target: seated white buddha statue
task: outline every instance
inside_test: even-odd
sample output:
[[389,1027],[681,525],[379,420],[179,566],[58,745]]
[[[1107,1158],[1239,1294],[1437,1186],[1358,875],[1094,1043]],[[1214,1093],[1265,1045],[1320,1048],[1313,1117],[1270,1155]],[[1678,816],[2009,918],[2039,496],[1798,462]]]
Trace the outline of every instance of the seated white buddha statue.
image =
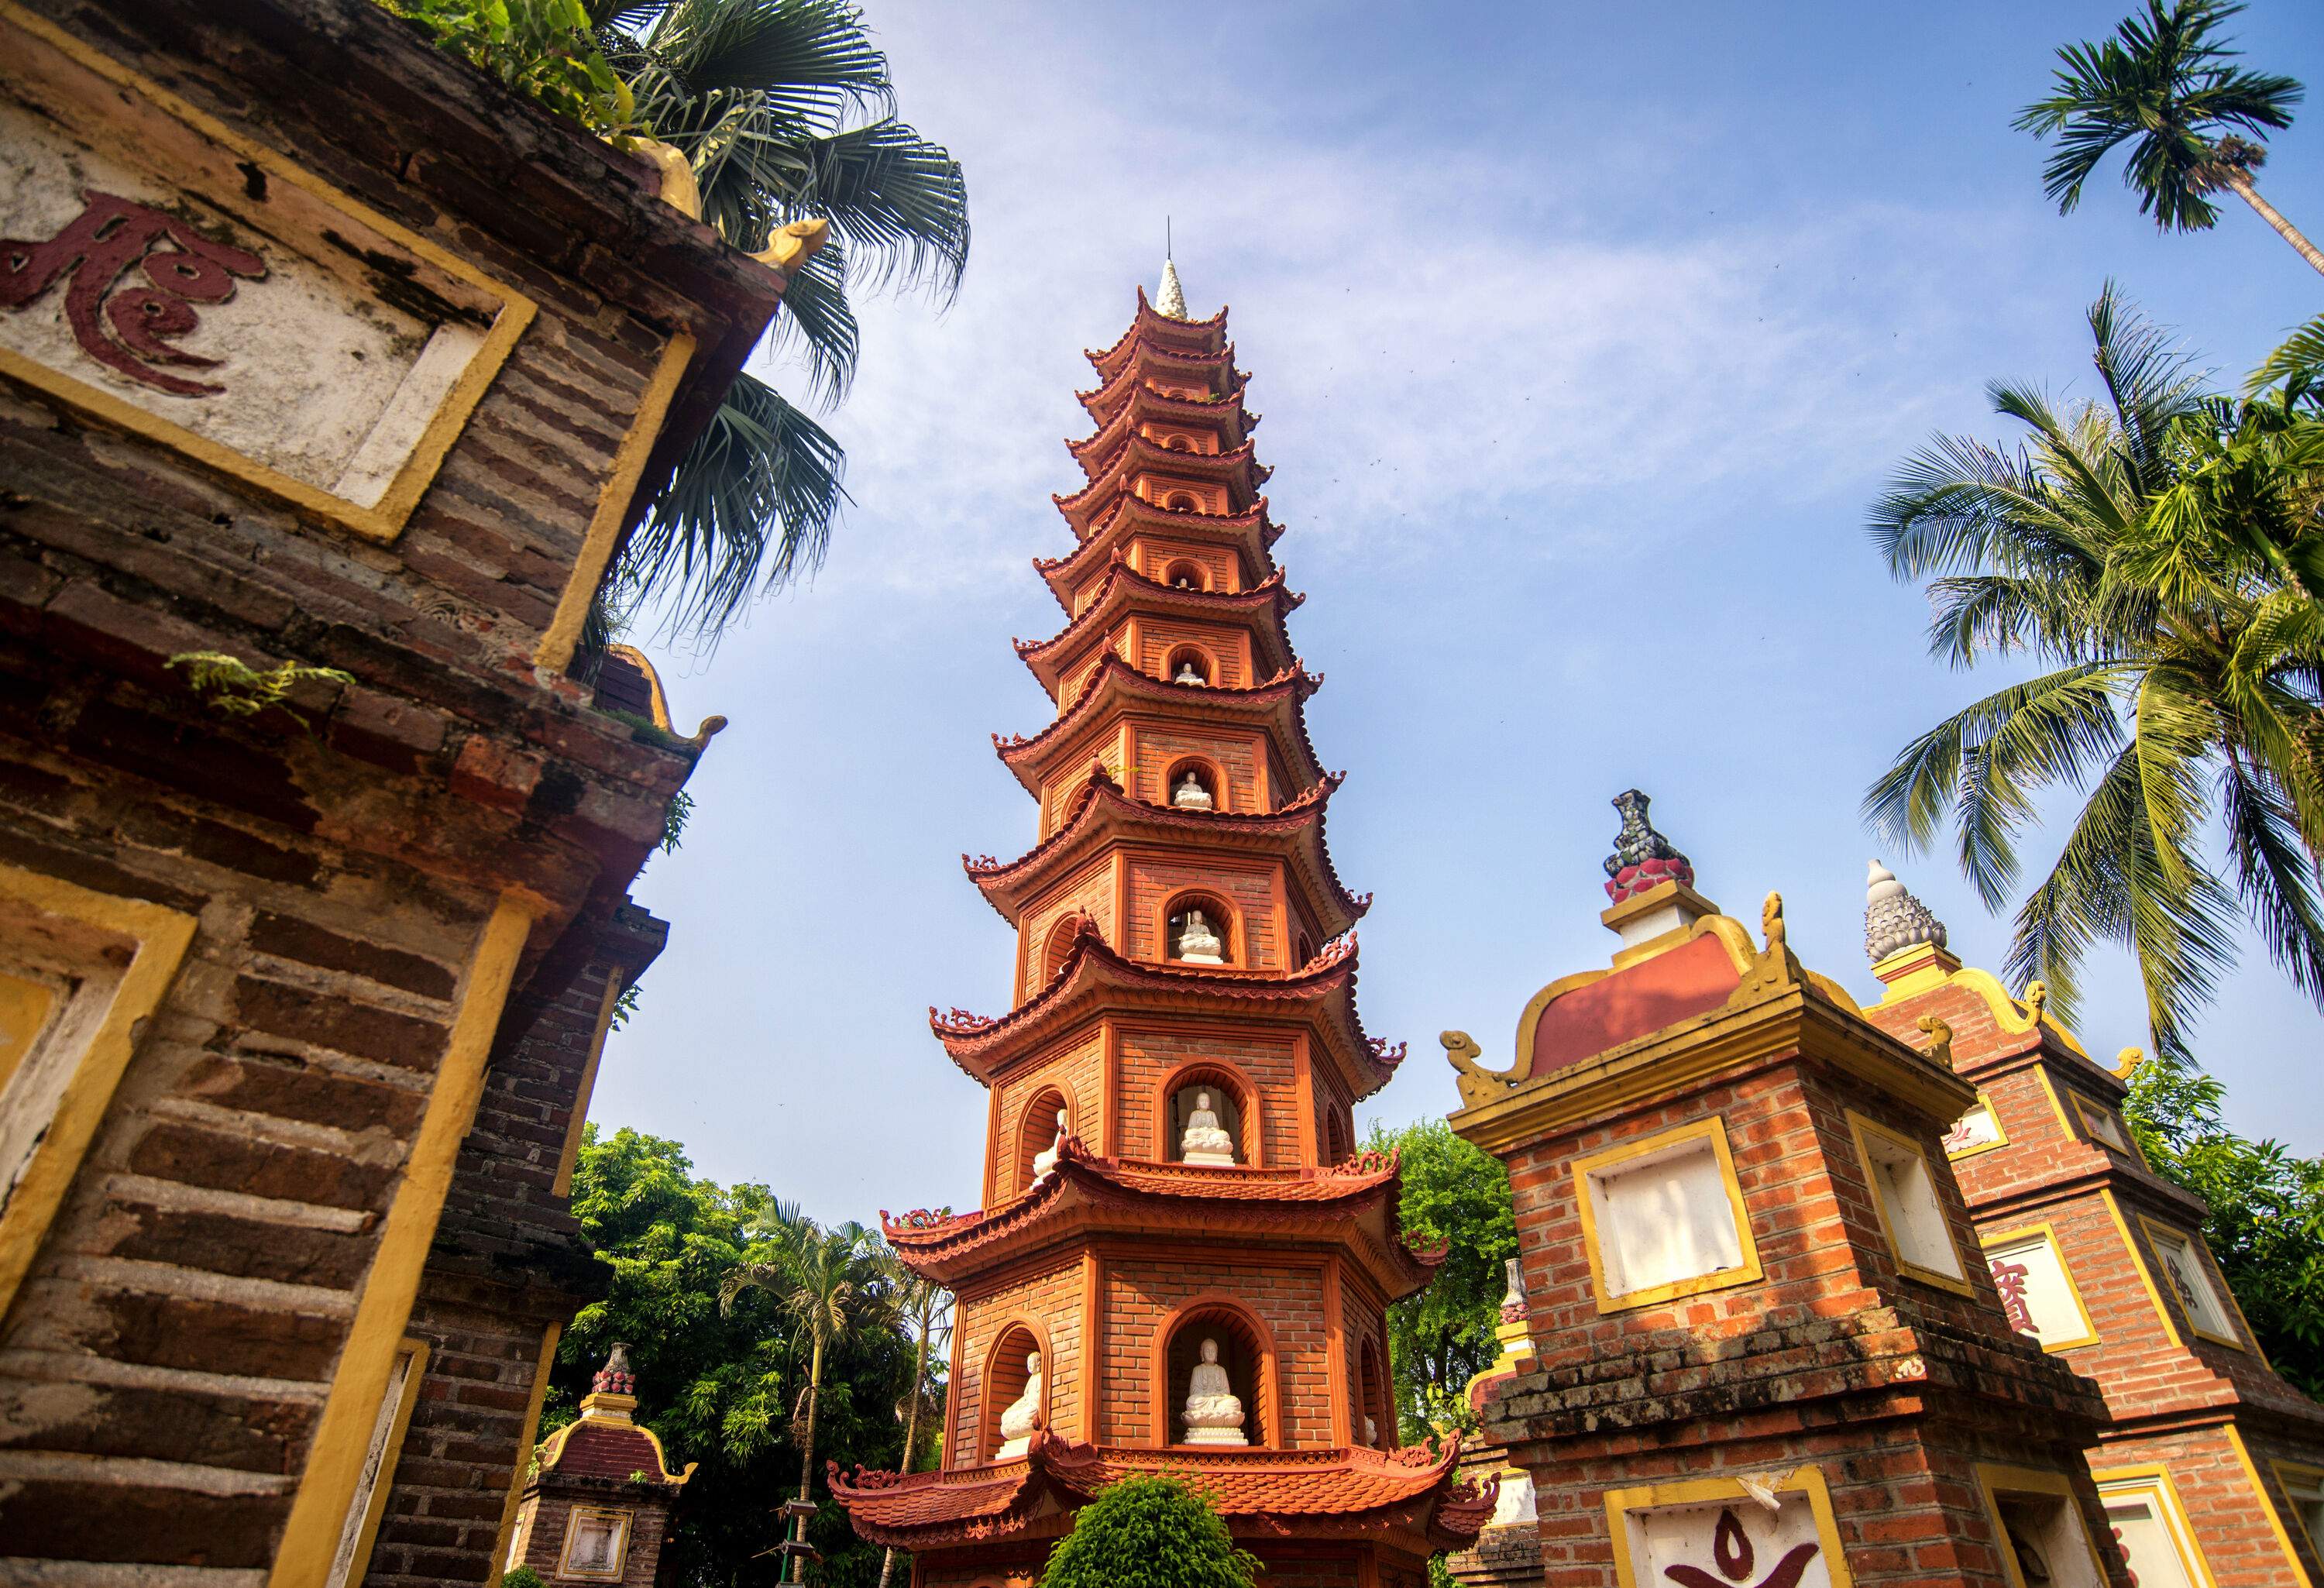
[[1376,1417],[1366,1416],[1363,1421],[1363,1440],[1366,1446],[1377,1447],[1379,1442]]
[[1172,790],[1171,803],[1174,808],[1206,810],[1213,808],[1214,802],[1212,795],[1203,785],[1194,772],[1189,770]]
[[1002,1412],[1000,1426],[1002,1442],[994,1451],[992,1460],[1001,1461],[1022,1454],[1028,1449],[1031,1435],[1042,1424],[1045,1390],[1042,1359],[1039,1351],[1033,1351],[1026,1358],[1028,1375],[1022,1395]]
[[1194,660],[1188,658],[1183,661],[1173,681],[1183,684],[1204,684],[1206,680]]
[[1218,1363],[1218,1346],[1215,1339],[1204,1338],[1200,1344],[1201,1359],[1192,1370],[1189,1393],[1183,1407],[1186,1445],[1244,1445],[1249,1443],[1241,1429],[1246,1417],[1241,1401],[1232,1394],[1226,1371]]
[[1181,1160],[1191,1165],[1233,1166],[1237,1161],[1232,1136],[1224,1129],[1213,1107],[1211,1094],[1205,1090],[1198,1092],[1194,1109],[1188,1113],[1180,1145]]
[[1037,1154],[1033,1161],[1033,1183],[1038,1184],[1054,1171],[1066,1134],[1066,1119],[1065,1111],[1061,1108],[1056,1116],[1055,1132],[1050,1147]]
[[1185,962],[1212,965],[1222,965],[1222,942],[1212,928],[1204,911],[1198,907],[1188,910],[1176,946],[1176,957]]

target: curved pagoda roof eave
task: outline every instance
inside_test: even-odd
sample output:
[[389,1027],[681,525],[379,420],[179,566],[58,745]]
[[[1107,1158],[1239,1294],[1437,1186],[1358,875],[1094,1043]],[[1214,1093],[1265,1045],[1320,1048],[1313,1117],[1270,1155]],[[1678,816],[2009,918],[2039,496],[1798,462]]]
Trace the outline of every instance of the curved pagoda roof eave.
[[1105,421],[1082,440],[1065,439],[1065,446],[1090,479],[1095,479],[1110,466],[1117,451],[1139,420],[1170,420],[1197,424],[1215,423],[1223,410],[1229,412],[1237,448],[1248,443],[1262,417],[1241,405],[1246,385],[1239,385],[1214,402],[1194,402],[1166,395],[1149,387],[1140,387]]
[[1277,671],[1289,666],[1295,658],[1286,624],[1286,614],[1305,603],[1305,596],[1289,591],[1281,568],[1271,569],[1260,583],[1233,591],[1180,588],[1131,568],[1118,548],[1091,601],[1058,633],[1043,642],[1012,641],[1013,648],[1054,700],[1076,656],[1071,652],[1074,642],[1102,628],[1115,614],[1109,609],[1108,601],[1119,591],[1126,597],[1120,605],[1127,610],[1140,595],[1162,611],[1184,616],[1215,617],[1261,606],[1272,607],[1273,625],[1261,632]]
[[1084,356],[1102,374],[1110,363],[1117,363],[1141,335],[1157,341],[1178,341],[1210,345],[1207,350],[1213,353],[1228,346],[1223,337],[1231,309],[1225,305],[1204,319],[1181,319],[1161,314],[1152,304],[1140,283],[1137,288],[1132,320],[1114,343],[1103,350],[1084,350]]
[[1047,886],[1087,860],[1077,849],[1104,840],[1101,828],[1174,830],[1183,835],[1231,839],[1273,838],[1310,850],[1301,859],[1321,927],[1327,937],[1342,936],[1370,910],[1372,895],[1355,895],[1346,888],[1332,861],[1323,830],[1328,800],[1345,780],[1345,772],[1330,773],[1272,812],[1243,812],[1185,809],[1132,798],[1099,766],[1094,766],[1056,830],[1015,861],[1001,863],[963,856],[964,868],[993,909],[1013,928],[1019,923],[1011,909],[1021,912]]
[[1176,451],[1163,447],[1140,435],[1131,435],[1100,473],[1091,477],[1082,489],[1068,494],[1053,494],[1052,500],[1083,540],[1096,531],[1101,511],[1110,494],[1132,495],[1125,476],[1139,469],[1222,485],[1243,500],[1234,511],[1245,511],[1259,500],[1259,491],[1273,471],[1256,460],[1255,441],[1249,439],[1231,451],[1213,454]]
[[1007,738],[992,734],[996,752],[1028,791],[1039,798],[1042,777],[1038,762],[1050,749],[1067,743],[1102,712],[1113,706],[1109,696],[1122,695],[1166,706],[1195,704],[1211,708],[1245,709],[1277,716],[1282,748],[1294,764],[1294,779],[1305,788],[1325,774],[1305,726],[1303,704],[1323,686],[1323,675],[1307,673],[1299,662],[1261,682],[1244,688],[1208,684],[1185,684],[1157,679],[1132,665],[1117,651],[1108,651],[1075,701],[1037,734]]
[[1266,1168],[1212,1167],[1096,1157],[1077,1136],[1062,1145],[1055,1170],[993,1208],[954,1215],[918,1210],[899,1218],[881,1211],[881,1232],[910,1271],[951,1286],[982,1271],[1069,1239],[1134,1229],[1215,1230],[1238,1227],[1281,1241],[1340,1242],[1392,1303],[1427,1287],[1448,1248],[1400,1238],[1400,1172],[1396,1153],[1367,1150],[1329,1168]]
[[1457,1432],[1433,1453],[1425,1443],[1385,1452],[1356,1445],[1312,1449],[1117,1446],[1067,1441],[1044,1427],[1035,1432],[1028,1453],[1009,1461],[906,1474],[826,1465],[827,1485],[860,1537],[872,1543],[923,1551],[1061,1532],[1082,1503],[1122,1477],[1165,1473],[1194,1476],[1237,1537],[1344,1538],[1351,1528],[1370,1536],[1395,1530],[1425,1551],[1462,1549],[1472,1545],[1498,1503],[1498,1477],[1466,1481],[1457,1474],[1463,1445]]
[[1074,397],[1096,425],[1110,423],[1120,405],[1129,402],[1136,392],[1165,383],[1198,384],[1206,394],[1194,401],[1214,404],[1226,402],[1226,393],[1247,385],[1251,376],[1235,364],[1232,344],[1215,355],[1181,354],[1141,341],[1134,355],[1092,390],[1076,392]]
[[1032,558],[1032,565],[1063,610],[1072,616],[1071,591],[1074,581],[1084,576],[1087,564],[1111,559],[1121,539],[1140,530],[1159,536],[1227,541],[1238,553],[1251,578],[1261,581],[1273,569],[1268,552],[1285,531],[1268,518],[1268,498],[1261,494],[1250,507],[1232,513],[1213,514],[1195,510],[1173,509],[1126,494],[1111,512],[1096,522],[1089,534],[1061,558]]
[[1358,943],[1352,932],[1327,944],[1305,965],[1286,972],[1192,967],[1130,959],[1108,945],[1095,925],[1084,919],[1058,969],[1041,988],[1004,1015],[983,1018],[956,1007],[947,1014],[929,1007],[929,1026],[958,1068],[988,1087],[1010,1060],[1041,1045],[1085,1016],[1119,1007],[1129,995],[1173,1000],[1182,1012],[1199,1012],[1274,1005],[1296,1020],[1305,1016],[1339,1067],[1358,1102],[1385,1086],[1402,1062],[1406,1049],[1365,1035],[1354,1005]]

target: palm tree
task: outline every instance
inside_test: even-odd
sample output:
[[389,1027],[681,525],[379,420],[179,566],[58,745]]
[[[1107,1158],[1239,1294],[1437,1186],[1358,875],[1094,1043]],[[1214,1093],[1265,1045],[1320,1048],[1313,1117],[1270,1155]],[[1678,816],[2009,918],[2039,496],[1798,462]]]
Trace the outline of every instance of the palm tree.
[[[801,1542],[814,1471],[816,1412],[827,1353],[835,1343],[888,1318],[889,1304],[877,1256],[881,1244],[877,1236],[852,1220],[825,1232],[792,1204],[774,1201],[754,1211],[749,1221],[750,1234],[764,1242],[769,1260],[745,1263],[725,1277],[720,1290],[721,1310],[730,1311],[736,1297],[747,1288],[769,1290],[809,1343],[810,1361],[798,1436],[802,1463],[798,1497],[800,1511],[794,1514],[787,1534],[793,1544]],[[798,1583],[801,1556],[795,1549],[789,1556],[784,1580]]]
[[2207,196],[2226,188],[2238,194],[2316,269],[2324,272],[2324,251],[2320,251],[2258,194],[2252,177],[2266,159],[2263,145],[2221,129],[2235,128],[2255,134],[2288,128],[2304,87],[2288,76],[2256,73],[2227,64],[2235,54],[2213,31],[2244,7],[2216,0],[2147,0],[2146,15],[2125,18],[2109,41],[2061,47],[2052,95],[2024,108],[2012,125],[2039,135],[2058,134],[2058,146],[2043,170],[2046,194],[2067,214],[2078,205],[2085,181],[2115,146],[2131,143],[2124,177],[2161,230],[2203,231],[2216,225],[2217,210]]
[[[2008,966],[2014,976],[2045,980],[2060,1014],[2071,1015],[2082,958],[2100,940],[2130,947],[2141,969],[2155,1048],[2184,1054],[2186,1022],[2233,962],[2236,896],[2257,922],[2273,959],[2304,992],[2324,1002],[2324,925],[2315,862],[2324,836],[2323,623],[2315,605],[2258,556],[2185,557],[2153,509],[2174,485],[2188,440],[2218,415],[2183,357],[2118,302],[2110,285],[2089,314],[2104,400],[2065,410],[2026,385],[1993,384],[1993,407],[2028,432],[2015,452],[1964,438],[1941,438],[1904,464],[1873,512],[1871,531],[1897,577],[1929,580],[1932,652],[1960,667],[2024,651],[2051,669],[1991,694],[1913,741],[1866,796],[1873,827],[1907,850],[1925,846],[1949,821],[1958,827],[1960,863],[1990,909],[2005,902],[2021,872],[2017,845],[2044,791],[2064,785],[2086,796],[2056,862],[2019,907]],[[2217,835],[2233,868],[2233,890],[2205,862],[2205,845]]]
[[[774,231],[795,220],[826,218],[831,236],[788,286],[770,346],[805,360],[809,397],[827,407],[845,396],[860,346],[848,289],[932,289],[944,300],[958,289],[971,236],[961,168],[947,152],[898,118],[889,67],[855,8],[841,0],[588,0],[601,49],[632,95],[640,128],[686,155],[702,193],[702,217],[738,249],[761,252]],[[609,606],[621,614],[658,600],[671,627],[709,643],[755,599],[818,565],[844,496],[843,448],[815,420],[763,380],[740,374],[720,411],[657,494],[608,581]]]
[[[921,1415],[928,1398],[928,1369],[932,1348],[949,1330],[950,1293],[941,1285],[906,1268],[890,1247],[881,1252],[881,1268],[888,1280],[895,1311],[908,1325],[916,1342],[914,1377],[906,1399],[906,1430],[900,1470],[908,1473],[913,1470],[918,1448]],[[890,1588],[896,1552],[892,1546],[884,1550],[879,1588]]]

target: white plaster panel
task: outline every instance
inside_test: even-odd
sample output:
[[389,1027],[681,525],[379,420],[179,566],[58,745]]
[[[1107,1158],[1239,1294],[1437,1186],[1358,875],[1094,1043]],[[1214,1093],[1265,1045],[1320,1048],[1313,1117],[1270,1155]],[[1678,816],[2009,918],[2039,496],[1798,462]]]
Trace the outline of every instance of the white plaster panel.
[[1832,1579],[1809,1499],[1803,1492],[1776,1492],[1773,1510],[1752,1498],[1627,1511],[1633,1582],[1665,1588],[1749,1588],[1753,1585],[1780,1584],[1784,1588],[1829,1588]]
[[1588,1177],[1609,1291],[1618,1296],[1739,1267],[1743,1260],[1738,1232],[1714,1149],[1709,1140],[1702,1140],[1640,1161],[1624,1162]]
[[2047,1235],[2038,1235],[1987,1248],[1987,1260],[2012,1326],[2047,1345],[2085,1338],[2090,1333],[2078,1305],[2060,1253]]

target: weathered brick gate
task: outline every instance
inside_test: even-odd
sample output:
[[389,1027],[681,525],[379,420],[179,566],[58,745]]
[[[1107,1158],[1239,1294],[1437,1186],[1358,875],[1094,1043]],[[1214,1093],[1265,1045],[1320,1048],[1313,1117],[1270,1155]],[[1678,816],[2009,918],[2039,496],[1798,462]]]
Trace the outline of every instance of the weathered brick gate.
[[[610,1001],[659,948],[662,928],[624,898],[706,737],[604,710],[566,671],[593,589],[650,482],[697,429],[774,310],[785,280],[660,200],[651,168],[487,84],[365,0],[9,0],[0,14],[0,1578],[59,1583],[334,1585],[364,1579],[481,1583],[494,1574],[556,1331],[587,1285],[563,1193]],[[239,714],[195,691],[171,659],[196,651],[338,669]]]

